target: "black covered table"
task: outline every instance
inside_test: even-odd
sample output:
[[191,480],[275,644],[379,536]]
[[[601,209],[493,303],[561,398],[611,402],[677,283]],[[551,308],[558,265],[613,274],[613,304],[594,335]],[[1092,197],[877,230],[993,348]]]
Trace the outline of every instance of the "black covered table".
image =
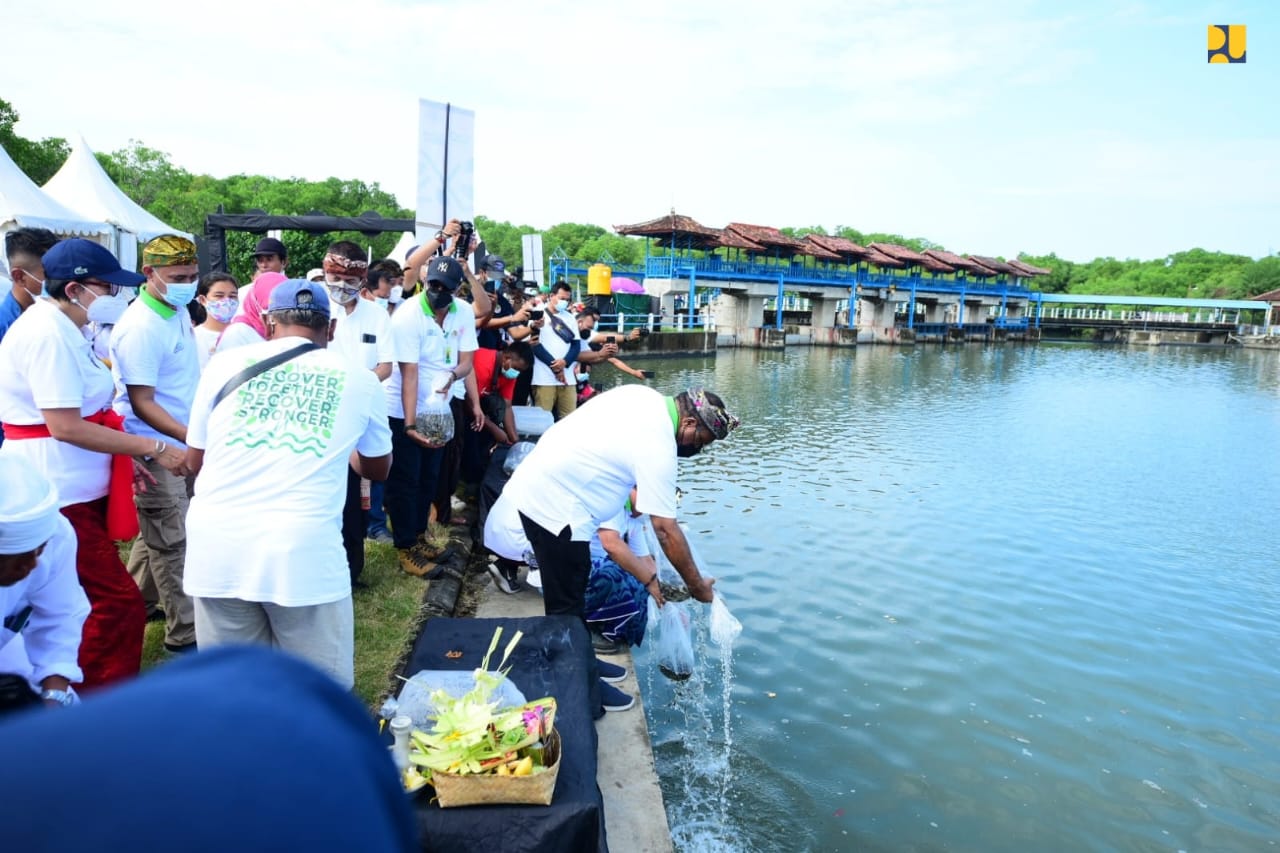
[[[590,637],[581,620],[566,615],[507,619],[437,618],[428,621],[415,644],[403,675],[407,677],[423,669],[472,670],[479,666],[498,625],[505,629],[489,665],[496,667],[507,644],[517,629],[525,633],[508,662],[510,679],[529,701],[551,695],[557,700],[556,727],[561,737],[561,759],[553,800],[549,806],[506,805],[441,808],[433,802],[430,788],[418,793],[413,802],[423,851],[498,851],[518,853],[607,850],[602,798],[597,783],[597,738],[588,697],[588,675],[593,659]],[[461,657],[448,657],[448,653],[461,651]]]

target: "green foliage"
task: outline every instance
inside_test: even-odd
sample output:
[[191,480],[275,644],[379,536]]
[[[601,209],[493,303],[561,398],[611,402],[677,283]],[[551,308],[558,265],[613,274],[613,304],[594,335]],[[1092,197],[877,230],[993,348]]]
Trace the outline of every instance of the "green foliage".
[[38,185],[42,185],[52,178],[65,161],[70,152],[70,147],[64,138],[47,138],[39,140],[33,140],[18,136],[13,127],[19,121],[19,113],[6,101],[0,98],[0,144],[21,170]]
[[942,245],[923,238],[911,238],[896,234],[880,232],[863,232],[849,226],[838,226],[835,231],[835,235],[847,239],[864,246],[870,243],[889,243],[903,246],[921,252],[927,249],[945,249]]
[[1053,270],[1052,274],[1035,280],[1033,286],[1050,293],[1104,294],[1158,296],[1182,298],[1244,299],[1280,287],[1280,257],[1265,257],[1257,261],[1244,256],[1208,251],[1198,248],[1154,260],[1101,258],[1085,263],[1076,263],[1060,259],[1054,254],[1043,256],[1020,255],[1021,261]]
[[[204,233],[205,217],[221,208],[227,213],[244,213],[255,209],[278,215],[303,215],[317,212],[334,216],[355,216],[372,210],[387,218],[412,218],[412,212],[401,208],[395,198],[375,184],[332,177],[322,181],[309,181],[298,178],[276,179],[258,175],[235,175],[225,178],[195,175],[171,163],[168,153],[152,149],[135,140],[125,149],[97,156],[109,175],[126,194],[173,227],[195,234]],[[319,234],[288,232],[283,239],[289,250],[288,273],[301,276],[311,267],[318,267],[328,245],[344,238],[372,248],[375,260],[388,256],[401,234],[388,232],[372,239],[356,232],[334,232]],[[230,271],[244,282],[253,276],[252,247],[262,235],[243,232],[227,233],[227,254]]]

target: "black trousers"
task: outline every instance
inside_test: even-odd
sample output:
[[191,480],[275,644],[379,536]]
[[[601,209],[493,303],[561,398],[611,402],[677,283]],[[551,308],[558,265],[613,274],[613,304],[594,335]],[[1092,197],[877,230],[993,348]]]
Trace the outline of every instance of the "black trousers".
[[452,517],[452,499],[460,482],[462,465],[464,434],[467,428],[466,401],[453,398],[450,405],[455,425],[454,437],[442,448],[442,457],[438,475],[436,492],[431,496],[436,510],[436,521],[441,524],[448,524]]
[[367,527],[366,511],[363,509],[360,491],[360,478],[352,468],[348,466],[347,488],[342,518],[342,538],[352,582],[356,581],[363,571],[365,559],[364,543]]
[[[520,512],[520,520],[538,563],[542,581],[545,613],[549,615],[567,614],[576,616],[585,623],[585,594],[591,567],[589,542],[573,541],[570,527],[566,526],[557,534],[553,534]],[[604,713],[600,692],[599,671],[593,654],[587,675],[589,695],[594,719],[600,718]]]
[[571,540],[571,530],[567,525],[558,533],[552,533],[520,512],[520,520],[538,563],[542,578],[545,613],[549,615],[573,615],[585,621],[585,594],[591,568],[589,542]]
[[389,421],[392,434],[392,460],[391,469],[384,491],[384,500],[395,548],[402,549],[412,547],[420,533],[427,531],[432,497],[436,494],[437,481],[444,450],[424,448],[411,440],[404,431],[404,419],[391,417]]

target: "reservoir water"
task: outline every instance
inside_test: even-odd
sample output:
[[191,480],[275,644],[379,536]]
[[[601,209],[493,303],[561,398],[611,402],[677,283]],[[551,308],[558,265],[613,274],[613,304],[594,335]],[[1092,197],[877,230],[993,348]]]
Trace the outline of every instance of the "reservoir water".
[[730,440],[681,465],[682,515],[744,630],[736,643],[727,694],[719,650],[702,638],[698,676],[681,686],[668,682],[637,653],[655,754],[676,846],[684,850],[1188,850],[1266,850],[1280,843],[1280,577],[1276,528],[1280,488],[1280,357],[1270,352],[1177,348],[1133,349],[1044,344],[770,352],[722,350],[716,359],[658,361],[656,386],[669,393],[697,383],[719,391],[744,423]]

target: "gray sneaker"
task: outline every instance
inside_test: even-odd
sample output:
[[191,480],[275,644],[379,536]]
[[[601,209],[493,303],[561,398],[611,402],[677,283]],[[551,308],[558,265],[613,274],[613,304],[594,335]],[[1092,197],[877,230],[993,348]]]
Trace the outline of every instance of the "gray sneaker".
[[506,594],[515,594],[519,588],[519,583],[518,579],[508,578],[499,568],[496,564],[490,563],[487,570],[493,579],[494,585],[501,591]]

